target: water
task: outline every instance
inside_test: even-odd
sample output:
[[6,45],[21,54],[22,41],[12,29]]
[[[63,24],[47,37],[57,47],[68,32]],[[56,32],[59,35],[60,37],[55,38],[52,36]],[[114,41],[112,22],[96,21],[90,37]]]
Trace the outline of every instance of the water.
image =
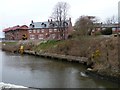
[[0,56],[1,54],[2,59],[0,59],[0,63],[2,64],[0,69],[1,73],[1,81],[5,83],[9,83],[13,84],[20,85],[28,87],[45,88],[117,88],[118,86],[118,84],[102,80],[98,80],[88,76],[83,72],[85,72],[85,68],[83,65],[75,63],[72,63],[55,60],[47,59],[39,57],[31,56],[27,55],[21,56],[16,54],[10,53],[8,53],[0,51]]

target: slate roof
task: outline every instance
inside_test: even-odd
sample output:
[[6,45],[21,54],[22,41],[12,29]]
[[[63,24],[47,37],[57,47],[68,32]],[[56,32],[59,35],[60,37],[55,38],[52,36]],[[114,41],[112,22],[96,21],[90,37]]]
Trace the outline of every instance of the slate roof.
[[47,22],[32,22],[34,23],[30,24],[31,29],[32,27],[35,28],[48,28],[49,27],[49,23]]
[[[31,23],[29,28],[31,29],[32,28],[41,28],[39,29],[46,28],[57,28],[59,25],[57,21],[54,21],[50,22],[52,21],[47,22],[49,21],[43,22],[35,22],[31,21],[33,22]],[[68,26],[70,22],[69,21],[68,19],[67,21],[63,22],[62,21],[61,27],[63,27],[63,23],[67,24],[65,25]]]

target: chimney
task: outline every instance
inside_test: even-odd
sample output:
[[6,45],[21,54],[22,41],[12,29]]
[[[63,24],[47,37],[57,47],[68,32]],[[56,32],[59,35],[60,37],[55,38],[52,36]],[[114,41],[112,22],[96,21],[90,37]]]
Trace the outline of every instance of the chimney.
[[48,21],[49,22],[50,22],[49,18]]
[[33,25],[33,20],[31,22]]
[[46,24],[44,24],[44,27],[46,27]]
[[52,23],[52,18],[51,21]]
[[16,26],[19,27],[19,25]]
[[71,18],[69,18],[70,23],[71,22]]

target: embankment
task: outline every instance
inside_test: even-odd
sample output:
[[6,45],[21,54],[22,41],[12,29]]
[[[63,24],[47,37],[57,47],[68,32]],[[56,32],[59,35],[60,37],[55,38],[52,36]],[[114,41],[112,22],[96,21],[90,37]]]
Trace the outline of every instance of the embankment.
[[67,55],[63,55],[50,53],[39,53],[34,51],[26,50],[23,52],[26,54],[37,56],[48,58],[61,60],[65,60],[71,62],[76,62],[84,64],[86,64],[88,60],[88,58],[84,57],[79,57]]
[[[90,73],[89,74],[94,76],[94,73],[95,75],[103,77],[108,78],[112,81],[120,82],[120,61],[119,56],[120,47],[119,49],[120,44],[119,43],[120,37],[107,37],[101,36],[91,37],[87,36],[89,37],[79,37],[66,40],[60,41],[53,40],[49,41],[36,41],[38,42],[30,41],[21,41],[14,43],[9,43],[3,42],[2,49],[8,51],[14,52],[18,52],[19,50],[20,45],[24,45],[25,53],[49,58],[53,58],[61,60],[65,60],[73,62],[77,62],[85,64],[89,69],[88,69]],[[118,79],[113,79],[116,78]],[[111,78],[112,76],[112,80]]]

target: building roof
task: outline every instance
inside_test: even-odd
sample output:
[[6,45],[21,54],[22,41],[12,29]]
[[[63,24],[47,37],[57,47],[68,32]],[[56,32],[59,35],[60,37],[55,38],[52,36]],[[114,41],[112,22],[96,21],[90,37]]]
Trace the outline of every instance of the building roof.
[[30,24],[30,28],[48,28],[49,27],[49,23],[47,22],[34,22]]
[[[32,28],[38,28],[42,29],[43,28],[57,28],[59,25],[58,21],[51,21],[53,20],[49,21],[50,20],[43,22],[34,22],[32,21],[29,28],[31,29]],[[63,28],[63,23],[66,23],[64,25],[67,26],[69,25],[71,21],[69,20],[65,20],[67,21],[62,21],[61,28],[62,26]]]
[[16,26],[10,27],[3,30],[3,32],[5,32],[17,30],[19,29],[20,30],[24,29],[28,29],[28,26],[24,25],[20,26],[18,25]]

